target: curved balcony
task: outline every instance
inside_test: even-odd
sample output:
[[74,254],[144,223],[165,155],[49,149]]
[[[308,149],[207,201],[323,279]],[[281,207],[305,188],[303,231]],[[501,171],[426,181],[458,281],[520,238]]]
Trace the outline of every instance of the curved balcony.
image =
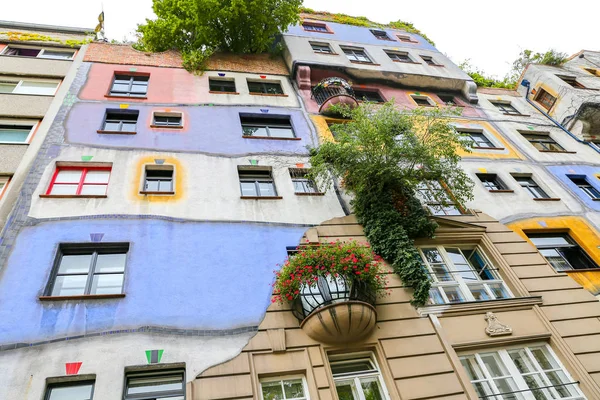
[[376,295],[369,286],[363,282],[342,277],[335,278],[331,277],[325,278],[319,277],[315,285],[310,287],[304,287],[299,297],[295,299],[292,305],[292,312],[301,322],[300,327],[312,338],[320,342],[329,343],[347,343],[357,341],[367,336],[375,326],[377,317],[375,307]]
[[334,104],[347,105],[352,108],[358,106],[358,102],[354,96],[354,92],[350,84],[342,78],[336,77],[333,77],[324,79],[312,89],[312,97],[320,106],[319,111],[321,114],[328,115],[335,115],[330,109]]

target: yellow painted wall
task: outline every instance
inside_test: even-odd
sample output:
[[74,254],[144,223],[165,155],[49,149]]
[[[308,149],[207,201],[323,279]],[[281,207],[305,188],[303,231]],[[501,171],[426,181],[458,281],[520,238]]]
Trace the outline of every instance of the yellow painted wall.
[[470,153],[462,151],[459,151],[459,155],[464,158],[476,157],[480,158],[501,159],[524,159],[524,157],[512,147],[496,129],[488,122],[484,121],[464,119],[452,119],[451,123],[460,128],[473,129],[482,129],[487,133],[492,135],[501,143],[505,150],[483,150],[479,149]]
[[[142,157],[136,162],[135,172],[130,183],[132,189],[131,194],[132,199],[144,202],[152,202],[156,203],[175,202],[181,200],[184,196],[185,171],[181,163],[176,158],[170,157],[165,157],[158,155]],[[145,195],[140,193],[140,190],[144,176],[145,165],[157,165],[154,159],[160,159],[164,160],[163,165],[174,165],[174,187],[175,195]]]

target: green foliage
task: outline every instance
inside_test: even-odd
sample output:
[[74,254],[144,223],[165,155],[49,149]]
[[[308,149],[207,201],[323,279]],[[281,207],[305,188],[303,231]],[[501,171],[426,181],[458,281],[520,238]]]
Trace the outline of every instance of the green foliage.
[[506,76],[502,81],[497,79],[486,75],[484,71],[475,67],[470,64],[470,60],[465,60],[458,66],[471,77],[478,87],[503,88],[514,89],[516,82],[508,79]]
[[262,53],[270,50],[278,34],[285,30],[289,25],[297,22],[299,9],[302,0],[153,0],[153,9],[158,18],[154,20],[147,19],[145,24],[138,25],[138,41],[136,48],[143,51],[164,51],[172,48],[181,51],[184,58],[184,66],[192,70],[199,68],[214,51],[241,53]]
[[[468,151],[468,144],[449,123],[449,116],[457,114],[457,110],[437,109],[419,109],[408,112],[397,110],[392,101],[380,106],[366,104],[352,110],[341,106],[336,110],[351,121],[331,126],[337,141],[324,143],[320,147],[311,149],[311,177],[321,185],[330,181],[331,176],[342,180],[346,190],[353,194],[352,206],[359,221],[363,226],[374,251],[388,261],[406,285],[415,289],[412,303],[418,307],[428,301],[430,283],[419,255],[413,244],[414,238],[433,237],[436,226],[415,196],[419,183],[425,180],[436,180],[444,182],[451,189],[455,201],[460,204],[472,198],[472,182],[458,164],[460,160],[458,149]],[[447,199],[439,199],[443,204]]]
[[384,293],[386,282],[386,278],[380,262],[381,258],[372,252],[370,248],[352,241],[344,243],[336,242],[314,246],[301,247],[298,253],[288,257],[281,269],[276,274],[274,302],[290,301],[298,297],[303,287],[315,287],[319,277],[330,279],[342,277],[350,281],[360,281],[364,283],[377,295]]
[[47,42],[53,42],[58,43],[65,44],[71,47],[77,47],[85,45],[91,43],[94,39],[90,38],[79,40],[69,39],[64,41],[58,38],[53,37],[45,35],[41,35],[36,33],[27,32],[11,31],[6,32],[0,32],[0,35],[6,35],[9,41],[24,41]]

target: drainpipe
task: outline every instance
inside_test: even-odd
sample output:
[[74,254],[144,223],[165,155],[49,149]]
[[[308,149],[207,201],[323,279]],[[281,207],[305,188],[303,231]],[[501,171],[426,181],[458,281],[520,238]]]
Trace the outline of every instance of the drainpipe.
[[529,99],[530,86],[530,82],[524,78],[520,84],[522,86],[527,88],[526,96],[525,97],[526,101],[530,104],[537,110],[551,121],[558,127],[574,139],[579,142],[587,145],[592,148],[597,152],[600,153],[600,147],[590,142],[585,141],[580,139],[568,130],[562,125],[548,114],[537,106],[533,101]]

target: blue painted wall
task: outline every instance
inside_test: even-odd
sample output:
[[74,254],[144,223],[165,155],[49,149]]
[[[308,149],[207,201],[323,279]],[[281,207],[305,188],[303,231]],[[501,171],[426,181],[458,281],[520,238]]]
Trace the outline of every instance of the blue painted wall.
[[[101,331],[135,328],[146,325],[170,327],[181,329],[226,329],[259,324],[269,303],[274,270],[286,258],[286,246],[298,244],[306,227],[228,223],[171,222],[159,220],[97,220],[90,219],[46,222],[22,230],[0,279],[0,344],[39,341]],[[104,233],[103,242],[130,242],[130,249],[128,255],[124,287],[125,298],[104,300],[53,301],[43,302],[38,299],[47,285],[59,243],[90,242],[90,233]]]
[[322,33],[309,31],[305,31],[301,25],[291,26],[285,34],[318,39],[325,41],[330,40],[350,42],[354,44],[366,44],[379,46],[383,46],[391,48],[399,46],[408,48],[423,49],[437,51],[437,49],[419,35],[411,33],[409,34],[419,42],[417,43],[402,42],[396,38],[396,34],[405,34],[407,33],[399,30],[384,29],[390,38],[397,39],[394,41],[386,41],[378,39],[370,32],[369,28],[322,21],[322,23],[326,23],[333,33]]
[[[184,129],[164,129],[150,128],[153,111],[164,110],[164,107],[137,105],[131,105],[128,110],[139,110],[136,135],[113,134],[99,134],[107,108],[118,109],[118,104],[113,105],[94,103],[76,103],[70,112],[66,122],[66,142],[96,146],[123,148],[156,149],[163,151],[180,151],[235,155],[277,152],[281,153],[308,154],[305,146],[312,145],[309,127],[301,111],[288,109],[263,107],[173,106],[168,107],[173,111],[180,111],[184,113]],[[239,113],[253,113],[263,115],[289,115],[296,135],[300,140],[283,140],[249,139],[242,137],[242,130]],[[269,109],[269,114],[262,114],[260,109]]]
[[593,186],[600,191],[600,179],[596,176],[600,176],[600,168],[598,167],[576,165],[578,166],[552,166],[548,167],[551,173],[553,174],[562,182],[580,199],[589,207],[600,212],[600,202],[593,200],[580,189],[569,179],[568,175],[577,176],[585,176],[588,182]]

